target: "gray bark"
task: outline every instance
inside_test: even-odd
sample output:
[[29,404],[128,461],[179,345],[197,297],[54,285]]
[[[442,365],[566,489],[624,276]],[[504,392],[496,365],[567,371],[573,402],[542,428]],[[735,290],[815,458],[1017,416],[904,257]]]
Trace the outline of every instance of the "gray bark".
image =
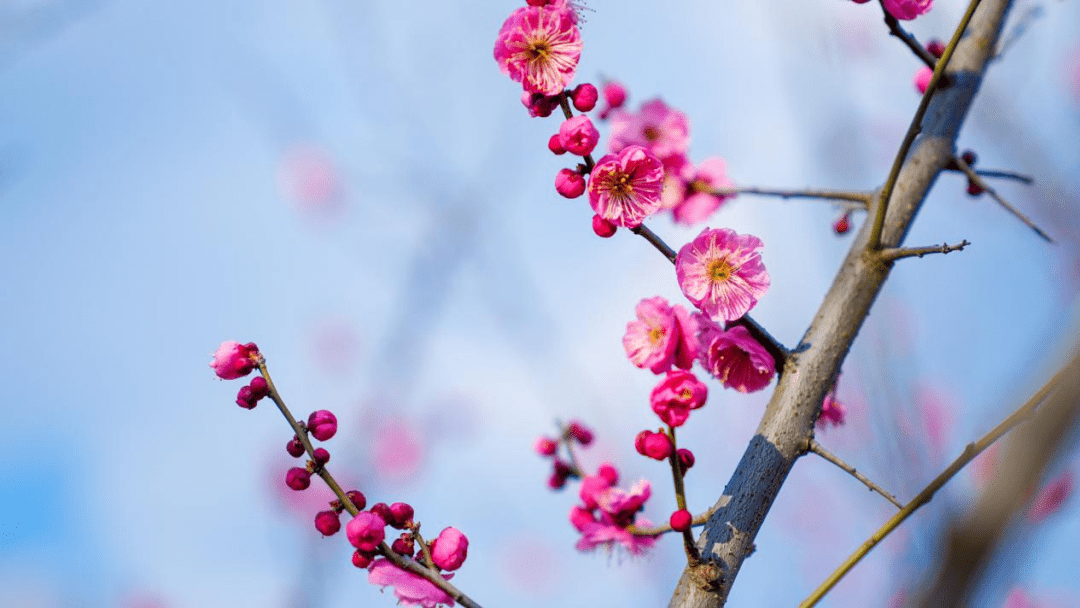
[[[821,405],[893,264],[881,262],[866,246],[873,221],[872,214],[865,221],[822,304],[793,355],[789,357],[763,418],[697,542],[705,564],[684,569],[668,608],[715,608],[723,605],[743,562],[752,551],[755,537],[795,461],[806,452]],[[890,201],[881,241],[882,248],[899,246],[936,179],[954,154],[956,137],[972,103],[993,53],[1011,0],[983,0],[955,52],[947,70],[950,86],[935,93],[922,123],[922,132],[904,163]]]

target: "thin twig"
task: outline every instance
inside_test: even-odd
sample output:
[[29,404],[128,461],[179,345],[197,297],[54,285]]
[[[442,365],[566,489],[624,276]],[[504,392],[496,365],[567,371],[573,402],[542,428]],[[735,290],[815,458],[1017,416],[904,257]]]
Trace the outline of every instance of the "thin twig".
[[430,569],[435,570],[436,568],[431,555],[430,548],[423,538],[420,533],[420,526],[418,525],[414,528],[413,533],[420,546],[421,551],[424,558],[424,561]]
[[969,179],[973,183],[983,190],[987,194],[991,196],[995,201],[1041,237],[1048,242],[1053,243],[1053,239],[1037,226],[1024,214],[1005,200],[992,188],[983,180],[981,176],[960,157],[956,156],[953,160],[957,166]]
[[[1015,172],[998,170],[986,170],[976,169],[975,171],[977,175],[986,178],[1011,179],[1029,185],[1034,184],[1034,177]],[[960,171],[957,166],[957,171]]]
[[678,254],[658,236],[643,224],[634,227],[630,229],[632,232],[641,236],[665,256],[670,262],[675,263]]
[[852,466],[848,464],[827,450],[815,440],[811,439],[808,446],[809,451],[813,452],[851,475],[868,487],[872,491],[876,492],[893,504],[898,508],[903,508],[903,504],[898,501],[893,495],[879,486],[864,475],[860,473]]
[[941,80],[945,70],[960,40],[981,0],[971,0],[967,10],[942,56],[936,63],[933,76],[927,87],[896,156],[888,178],[882,189],[867,246],[868,250],[873,251],[879,248],[888,204],[903,164],[917,135],[921,132],[921,124],[930,102]]
[[[663,524],[658,526],[649,528],[644,528],[632,525],[625,529],[631,534],[635,536],[656,536],[673,531],[669,524]],[[698,527],[704,525],[715,509],[710,509],[703,513],[693,517],[690,527]]]
[[857,203],[861,203],[854,208],[867,209],[873,198],[874,192],[865,192],[817,189],[790,190],[737,186],[727,186],[716,188],[703,188],[698,191],[718,196],[729,196],[741,194],[775,197],[786,199],[795,198],[816,199],[833,201],[837,200]]
[[891,35],[895,36],[905,43],[913,53],[921,59],[931,69],[935,68],[937,58],[932,54],[921,44],[916,40],[914,36],[903,29],[896,18],[886,9],[883,3],[881,4],[885,17],[885,22],[889,29]]
[[[377,552],[397,567],[417,575],[430,582],[466,608],[482,608],[478,604],[444,578],[438,571],[428,568],[416,561],[394,552],[387,543],[383,542],[379,545]],[[306,430],[293,416],[278,392],[269,374],[264,358],[260,354],[257,363],[259,371],[267,383],[270,397],[287,420],[301,442],[310,458],[314,461],[314,450]],[[355,517],[359,512],[355,505],[326,468],[322,466],[316,469],[317,474],[326,482],[346,510]]]
[[[668,425],[668,432],[672,445],[672,451],[668,458],[672,474],[677,505],[680,510],[685,510],[687,506],[685,495],[685,487],[683,481],[683,472],[677,449],[676,432],[674,426]],[[700,555],[689,528],[682,532],[684,548],[689,564],[693,565],[700,562]]]
[[918,509],[929,502],[936,492],[978,455],[1002,436],[1026,419],[1072,370],[1067,367],[1060,370],[1020,407],[988,433],[978,440],[967,445],[962,454],[954,461],[897,514],[892,517],[831,574],[806,600],[800,604],[800,608],[810,608],[818,603],[833,586],[879,543]]
[[883,249],[880,253],[880,259],[884,262],[890,262],[909,257],[916,257],[921,258],[925,255],[930,254],[947,254],[953,251],[961,251],[967,246],[971,244],[968,240],[964,240],[956,245],[950,245],[946,244],[920,247],[903,247]]

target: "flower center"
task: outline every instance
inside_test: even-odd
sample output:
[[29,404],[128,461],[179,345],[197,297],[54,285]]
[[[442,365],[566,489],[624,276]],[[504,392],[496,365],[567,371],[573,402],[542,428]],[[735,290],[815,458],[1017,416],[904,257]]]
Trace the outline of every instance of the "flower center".
[[618,197],[629,197],[633,192],[633,186],[631,183],[631,176],[625,173],[617,172],[612,177],[610,181],[610,190],[612,195]]
[[664,330],[659,327],[653,327],[649,332],[648,336],[651,344],[657,344],[658,342],[664,334]]
[[529,60],[534,61],[542,61],[546,60],[551,52],[551,48],[549,44],[546,40],[536,40],[526,50]]
[[643,131],[643,135],[646,140],[650,142],[657,141],[660,137],[660,131],[654,126],[648,124]]
[[734,270],[726,259],[719,259],[711,262],[707,268],[707,273],[711,281],[716,282],[726,282],[731,276]]
[[686,401],[690,400],[694,394],[689,388],[685,388],[681,391],[680,396],[681,400]]

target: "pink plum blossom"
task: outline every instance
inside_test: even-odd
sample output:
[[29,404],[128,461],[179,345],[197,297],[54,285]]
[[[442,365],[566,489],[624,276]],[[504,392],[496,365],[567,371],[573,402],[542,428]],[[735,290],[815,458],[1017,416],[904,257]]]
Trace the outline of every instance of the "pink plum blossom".
[[642,146],[628,146],[613,154],[608,154],[600,159],[592,171],[588,186],[590,205],[598,215],[618,226],[632,228],[640,225],[645,218],[658,210],[660,205],[660,197],[664,179],[664,168],[659,158]]
[[442,530],[431,546],[431,556],[435,565],[444,570],[451,571],[459,569],[467,557],[468,541],[466,536],[454,527],[447,527]]
[[571,199],[579,197],[586,191],[586,182],[582,175],[572,169],[567,168],[563,168],[558,173],[555,180],[556,191],[563,197]]
[[710,193],[717,188],[734,186],[734,184],[726,175],[726,164],[722,158],[709,158],[696,167],[682,172],[689,175],[683,198],[673,207],[672,211],[675,222],[684,225],[691,225],[705,221],[727,200],[735,195],[720,196]]
[[830,426],[840,426],[844,424],[846,415],[846,409],[844,405],[835,395],[835,391],[829,391],[824,399],[821,413],[815,424],[817,428],[822,429]]
[[551,96],[559,94],[573,80],[582,49],[580,34],[576,24],[576,14],[567,6],[550,6],[544,7],[524,6],[515,10],[502,25],[494,47],[494,57],[503,73],[508,75],[516,82],[521,82],[525,91]]
[[534,444],[534,449],[539,455],[548,457],[556,455],[557,445],[557,441],[546,436],[540,436]]
[[698,329],[696,320],[680,305],[671,305],[661,296],[641,300],[635,310],[637,320],[628,322],[623,344],[628,357],[635,366],[649,369],[657,374],[666,372],[673,366],[683,369],[689,369],[697,355],[698,347],[697,333]]
[[698,324],[703,328],[699,336],[702,344],[700,359],[703,366],[726,386],[743,393],[754,392],[765,388],[771,381],[775,373],[775,362],[773,358],[748,331],[744,326],[736,325],[725,331],[701,316]]
[[770,280],[759,253],[763,245],[760,239],[751,235],[740,235],[730,229],[705,229],[695,239],[681,248],[676,259],[676,270],[679,283],[684,295],[701,310],[714,319],[732,321],[744,316],[768,289]]
[[638,113],[619,111],[611,113],[611,130],[609,144],[611,152],[617,152],[629,146],[636,145],[644,146],[660,159],[667,169],[677,169],[684,164],[689,144],[689,121],[685,114],[666,105],[660,98],[644,102]]
[[258,347],[253,343],[243,344],[233,341],[226,341],[221,343],[213,355],[213,360],[210,365],[219,378],[227,380],[236,379],[247,375],[257,366],[256,360],[259,356]]
[[[384,558],[375,560],[369,567],[368,583],[384,587],[388,585],[394,587],[394,594],[400,604],[407,606],[419,606],[423,608],[433,608],[440,604],[453,605],[454,601],[451,597],[428,580],[417,575],[399,568]],[[452,575],[442,575],[448,581]]]
[[929,66],[924,66],[916,72],[914,79],[914,85],[920,94],[925,94],[932,79],[934,71]]
[[1050,481],[1036,496],[1029,512],[1029,517],[1033,522],[1038,523],[1060,510],[1071,494],[1074,484],[1074,478],[1071,470],[1065,470]]
[[681,426],[687,420],[692,409],[697,409],[703,406],[707,398],[707,387],[696,378],[691,372],[679,370],[670,372],[652,391],[650,397],[650,403],[653,410],[663,422],[673,427]]
[[599,141],[599,133],[592,123],[588,116],[582,114],[565,120],[559,128],[559,137],[561,146],[567,151],[578,156],[585,156],[591,153]]
[[385,528],[387,524],[383,518],[370,511],[361,511],[346,525],[346,533],[349,543],[360,551],[369,552],[376,551],[385,538]]
[[895,18],[901,20],[912,20],[921,15],[930,11],[932,6],[933,0],[883,0],[884,7]]
[[617,544],[623,546],[632,554],[639,554],[653,545],[655,538],[632,535],[627,529],[631,525],[651,526],[649,522],[636,517],[651,494],[651,486],[647,480],[640,480],[628,490],[613,487],[612,479],[618,477],[614,467],[608,466],[607,475],[586,476],[582,484],[582,498],[585,506],[574,506],[570,513],[570,522],[583,535],[577,544],[577,550],[586,551],[602,546],[611,548]]

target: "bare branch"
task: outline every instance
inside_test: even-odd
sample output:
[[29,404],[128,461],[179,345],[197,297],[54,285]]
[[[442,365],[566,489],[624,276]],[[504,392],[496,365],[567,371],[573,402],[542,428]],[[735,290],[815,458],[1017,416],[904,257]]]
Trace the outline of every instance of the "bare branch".
[[855,467],[848,464],[827,450],[815,440],[811,439],[808,446],[809,451],[817,454],[829,462],[835,465],[852,476],[865,485],[872,491],[881,495],[898,508],[903,508],[903,504],[898,501],[892,494],[886,491],[864,475],[858,472]]
[[984,191],[989,195],[1000,205],[1039,235],[1042,239],[1052,243],[1053,239],[1037,226],[1025,215],[1005,200],[992,188],[984,181],[980,175],[961,158],[955,155],[953,161],[956,165],[969,179],[973,183]]
[[914,54],[920,58],[927,67],[934,69],[936,65],[937,59],[921,44],[915,38],[915,37],[903,29],[896,18],[881,4],[885,17],[885,22],[890,31],[890,34],[898,38],[905,43]]
[[867,209],[874,196],[874,192],[866,192],[820,189],[787,190],[739,186],[729,186],[717,188],[707,188],[700,191],[717,196],[728,196],[742,194],[773,197],[777,197],[785,199],[795,198],[824,200],[829,201],[843,201],[857,204],[845,206],[857,209]]
[[880,259],[885,262],[892,262],[899,259],[910,257],[916,257],[921,258],[925,255],[938,253],[943,254],[947,254],[953,251],[961,251],[967,246],[971,244],[968,240],[964,240],[956,245],[950,245],[946,244],[921,247],[902,247],[883,249],[880,254]]
[[1064,380],[1071,379],[1075,384],[1075,378],[1080,377],[1080,358],[1074,358],[1071,362],[1060,370],[1020,407],[988,433],[975,442],[968,444],[962,454],[954,461],[897,514],[888,521],[865,542],[801,604],[799,608],[811,608],[848,572],[871,550],[919,508],[929,502],[938,490],[942,487],[979,454],[1004,435],[1029,417],[1035,410]]

